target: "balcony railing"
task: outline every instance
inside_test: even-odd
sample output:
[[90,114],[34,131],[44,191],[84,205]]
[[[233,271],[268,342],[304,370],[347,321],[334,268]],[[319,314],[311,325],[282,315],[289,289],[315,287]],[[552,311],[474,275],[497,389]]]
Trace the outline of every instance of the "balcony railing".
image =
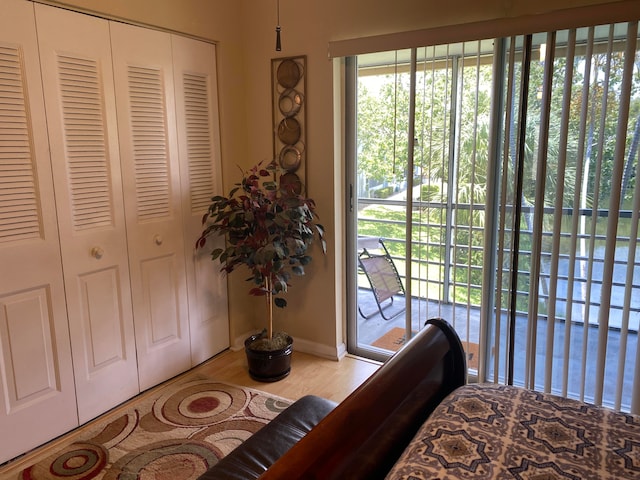
[[[471,307],[480,307],[484,245],[475,245],[463,239],[478,238],[484,236],[484,227],[480,225],[447,225],[421,218],[413,223],[414,232],[430,232],[428,238],[412,240],[412,263],[411,292],[414,297],[423,297],[446,303],[461,303]],[[555,320],[567,320],[566,309],[572,307],[572,323],[583,323],[586,316],[590,325],[598,321],[597,311],[601,305],[602,272],[604,263],[605,234],[580,233],[575,237],[582,250],[570,255],[568,248],[572,235],[568,232],[559,233],[564,251],[558,254],[558,273],[555,279],[551,279],[550,270],[553,252],[543,247],[551,244],[554,233],[546,230],[541,233],[543,249],[540,255],[539,318],[546,318],[547,304],[551,298],[550,285],[555,285]],[[628,304],[629,330],[638,332],[640,317],[640,254],[631,263],[634,270],[632,286],[627,286],[626,275],[622,273],[629,263],[627,258],[632,238],[618,235],[616,239],[616,251],[609,320],[609,328],[621,328],[625,306],[625,293],[628,287],[632,290]],[[358,231],[384,238],[406,286],[406,239],[400,235],[392,236],[378,235],[374,232],[385,232],[391,225],[396,231],[405,232],[405,221],[384,219],[369,215],[366,207],[375,206],[394,207],[406,211],[406,201],[360,198],[359,203]],[[533,233],[532,229],[522,228],[520,240],[520,250],[517,255],[518,269],[517,313],[527,315],[529,271],[533,253],[526,246],[532,244]],[[483,205],[452,204],[453,215],[447,217],[444,212],[447,207],[444,203],[413,201],[414,211],[443,212],[430,218],[456,218],[455,212],[484,212]],[[577,213],[589,224],[594,219],[607,218],[609,211],[601,209],[597,211],[565,208],[560,213],[567,219]],[[631,218],[632,211],[620,211],[620,224]],[[570,279],[567,272],[572,257],[575,263],[575,276]],[[534,207],[522,207],[523,217],[533,216]],[[573,299],[567,299],[568,283],[573,281]],[[543,214],[551,218],[555,213],[554,208],[546,207]],[[414,252],[439,252],[439,255],[421,255]],[[514,212],[509,206],[505,211],[508,216]],[[509,292],[502,288],[503,298]],[[512,255],[509,250],[503,255]],[[466,235],[455,235],[462,232]]]

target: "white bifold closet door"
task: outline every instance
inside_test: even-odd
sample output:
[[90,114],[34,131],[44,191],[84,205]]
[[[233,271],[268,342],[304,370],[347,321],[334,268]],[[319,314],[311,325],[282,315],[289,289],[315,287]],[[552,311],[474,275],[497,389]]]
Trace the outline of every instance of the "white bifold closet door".
[[109,25],[107,21],[57,8],[35,4],[49,134],[63,261],[70,331],[72,342],[79,417],[81,424],[139,393],[125,222],[111,56]]
[[133,300],[140,388],[144,390],[186,370],[191,367],[186,271],[183,241],[178,148],[176,125],[174,83],[170,34],[119,23],[110,22],[121,160],[123,179],[132,296]]
[[19,0],[0,0],[0,131],[0,464],[77,426],[76,402],[58,234],[41,81],[32,3]]
[[207,209],[214,194],[222,194],[216,75],[216,49],[215,45],[172,34],[172,43],[176,100],[176,114],[178,127],[178,143],[180,155],[182,206],[184,225],[184,238],[188,291],[192,365],[197,365],[229,346],[229,333],[226,276],[220,272],[220,265],[211,261],[210,252],[215,247],[224,247],[224,240],[221,236],[213,242],[207,242],[207,249],[195,249],[195,242],[202,230],[202,218]]
[[221,192],[215,46],[175,35],[131,26],[23,0],[0,0],[0,239],[0,434],[0,458],[1,464],[97,416],[139,393],[168,379],[213,356],[230,345],[225,279],[207,253],[194,248],[211,195]]

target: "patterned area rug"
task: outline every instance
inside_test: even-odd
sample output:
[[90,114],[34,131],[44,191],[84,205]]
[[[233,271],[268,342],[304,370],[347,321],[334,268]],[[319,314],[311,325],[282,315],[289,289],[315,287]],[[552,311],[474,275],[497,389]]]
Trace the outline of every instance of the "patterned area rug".
[[23,470],[18,478],[22,480],[41,480],[45,479],[84,480],[94,479],[113,480],[194,480],[211,466],[267,423],[291,403],[287,400],[254,390],[203,379],[180,382],[159,391],[156,395],[136,404],[111,421],[98,422],[80,438],[42,461]]
[[[405,334],[405,329],[400,327],[394,327],[371,344],[374,346],[396,352],[406,341]],[[463,342],[463,346],[465,349],[467,356],[467,365],[469,369],[478,369],[478,344],[469,342]]]

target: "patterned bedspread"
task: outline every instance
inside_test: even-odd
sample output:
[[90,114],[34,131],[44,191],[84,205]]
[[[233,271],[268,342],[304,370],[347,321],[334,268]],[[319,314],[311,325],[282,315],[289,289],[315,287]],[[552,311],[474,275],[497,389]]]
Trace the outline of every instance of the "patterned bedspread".
[[548,479],[603,480],[640,479],[640,417],[621,413],[572,400],[515,387],[489,384],[476,385],[472,384],[457,389],[443,401],[424,424],[386,478],[391,479],[463,479],[472,478],[495,479]]

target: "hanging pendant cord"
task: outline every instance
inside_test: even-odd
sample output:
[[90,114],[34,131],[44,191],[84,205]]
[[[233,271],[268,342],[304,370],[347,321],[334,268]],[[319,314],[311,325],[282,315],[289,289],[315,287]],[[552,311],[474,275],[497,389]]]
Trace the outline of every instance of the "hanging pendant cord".
[[275,46],[276,51],[281,51],[281,38],[280,34],[281,30],[279,16],[279,0],[277,0],[277,16],[276,37],[276,48]]

